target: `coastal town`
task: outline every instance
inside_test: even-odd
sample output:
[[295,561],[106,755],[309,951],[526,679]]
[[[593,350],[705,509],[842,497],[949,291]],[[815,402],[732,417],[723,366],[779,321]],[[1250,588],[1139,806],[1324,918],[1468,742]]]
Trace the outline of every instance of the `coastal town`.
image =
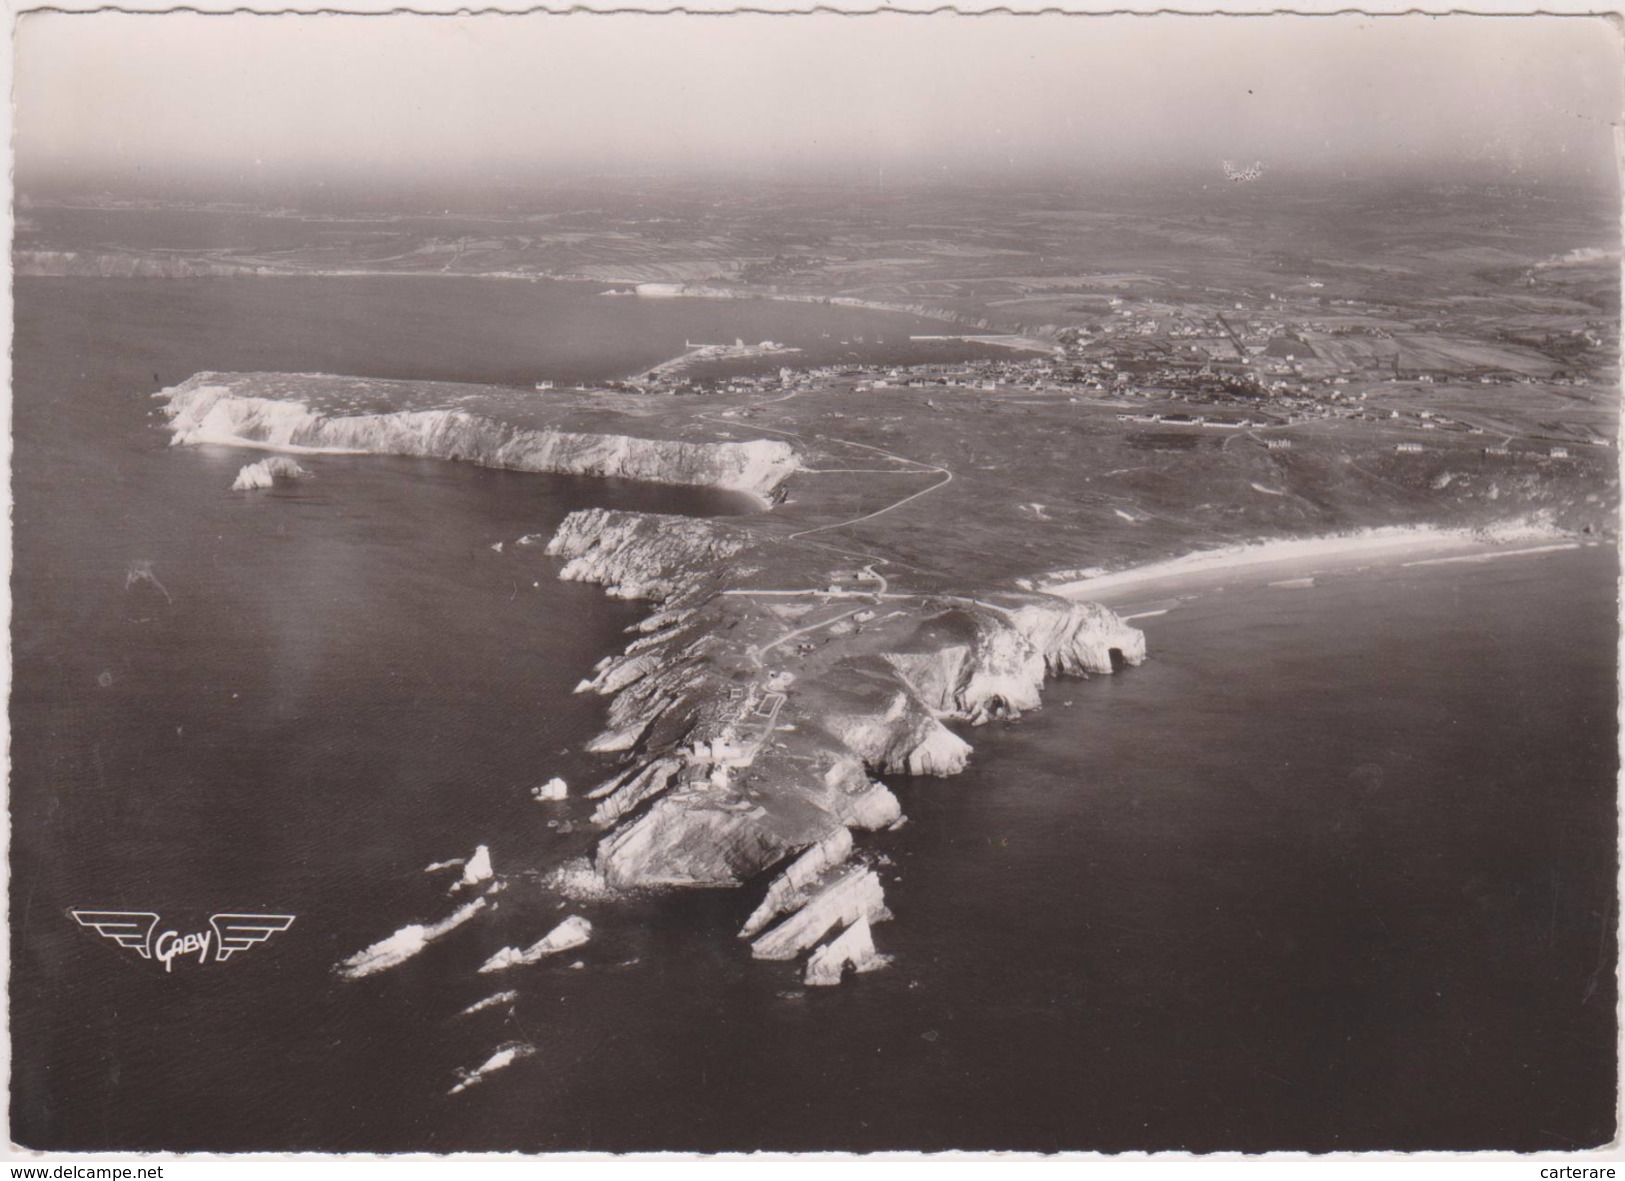
[[1607,361],[1618,345],[1611,323],[1594,317],[1564,331],[1480,348],[1436,336],[1414,344],[1417,325],[1387,327],[1372,320],[1378,309],[1354,306],[1339,320],[1215,313],[1211,320],[1162,316],[1163,308],[1111,297],[1111,319],[1059,331],[1050,342],[1027,337],[913,336],[911,342],[971,345],[994,339],[993,355],[905,364],[764,365],[748,363],[795,351],[773,343],[703,346],[607,388],[677,396],[751,397],[782,391],[846,390],[884,398],[903,390],[927,393],[927,409],[948,413],[966,395],[1065,402],[1086,419],[1108,415],[1121,424],[1244,433],[1261,446],[1281,450],[1292,447],[1290,427],[1333,421],[1383,428],[1375,437],[1399,454],[1476,446],[1484,458],[1568,459],[1579,449],[1611,449],[1614,419],[1591,393],[1593,379],[1608,387]]

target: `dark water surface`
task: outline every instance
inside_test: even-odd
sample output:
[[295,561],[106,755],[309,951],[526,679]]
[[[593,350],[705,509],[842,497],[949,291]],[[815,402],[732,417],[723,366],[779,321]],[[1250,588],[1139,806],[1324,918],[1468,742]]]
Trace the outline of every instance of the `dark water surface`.
[[[1590,549],[1473,565],[1366,571],[1304,590],[1236,587],[1144,620],[1154,659],[1119,676],[1052,685],[1043,713],[972,733],[977,755],[962,777],[897,783],[911,824],[879,838],[895,920],[877,932],[893,967],[831,990],[804,990],[789,966],[753,964],[732,935],[752,899],[719,891],[562,908],[534,877],[591,842],[547,824],[586,810],[533,805],[525,789],[555,773],[583,787],[601,765],[579,751],[602,718],[601,702],[568,692],[643,610],[555,578],[556,564],[516,541],[588,503],[706,514],[740,510],[725,496],[406,460],[312,457],[315,479],[252,495],[225,491],[249,452],[167,448],[146,395],[199,369],[296,369],[494,381],[609,376],[670,354],[596,308],[632,302],[558,293],[539,320],[531,286],[459,280],[21,281],[17,296],[12,854],[13,1134],[31,1147],[280,1149],[671,1148],[1574,1148],[1611,1136],[1614,1068],[1614,551]],[[223,964],[179,963],[169,975],[75,926],[69,907],[153,909],[184,933],[221,909],[297,913],[293,928]],[[423,865],[484,843],[509,884],[498,906],[392,972],[345,984],[333,964],[406,923],[441,918],[453,905]],[[503,977],[473,972],[500,945],[530,941],[572,909],[597,925],[586,949]],[[538,1053],[463,1095],[444,1092],[506,1041],[533,1043]],[[703,331],[684,319],[769,306],[659,304],[659,334]],[[459,1019],[460,1008],[507,987],[519,1001]],[[829,310],[771,308],[822,334]],[[792,337],[754,322],[731,335]]]

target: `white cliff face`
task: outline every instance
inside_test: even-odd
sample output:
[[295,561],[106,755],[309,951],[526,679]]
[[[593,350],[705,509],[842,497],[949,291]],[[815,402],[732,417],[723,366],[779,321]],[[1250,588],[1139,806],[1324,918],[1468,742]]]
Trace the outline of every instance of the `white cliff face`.
[[1041,654],[1050,673],[1060,675],[1114,672],[1112,653],[1117,652],[1125,665],[1139,666],[1147,657],[1144,632],[1125,623],[1113,612],[1097,603],[1068,601],[1055,596],[1042,595],[1010,609],[1010,618],[1025,639]]
[[920,741],[908,752],[901,768],[909,774],[920,776],[943,776],[957,774],[964,769],[972,749],[969,744],[938,722],[930,728]]
[[859,974],[882,969],[889,961],[889,957],[878,954],[873,943],[871,925],[868,917],[861,917],[838,936],[813,952],[809,959],[804,981],[808,986],[832,986],[840,984],[845,971],[848,967]]
[[873,870],[860,866],[852,866],[835,874],[820,885],[801,908],[777,926],[755,940],[752,946],[752,957],[769,960],[789,960],[814,946],[833,928],[855,923],[861,919],[874,922],[890,918],[890,912],[886,909],[880,880]]
[[996,717],[1013,717],[1040,706],[1045,667],[1043,659],[1015,630],[1001,624],[979,627],[975,639],[969,645],[947,647],[926,653],[892,653],[885,656],[919,700],[941,717],[981,724]]
[[243,392],[244,378],[201,373],[161,393],[175,444],[215,443],[301,452],[332,452],[414,456],[460,460],[496,468],[609,477],[716,488],[767,498],[797,470],[795,449],[781,440],[703,443],[525,428],[456,408],[415,410],[376,414],[325,414],[296,399],[266,398]]
[[911,693],[900,689],[892,695],[883,709],[827,714],[822,720],[825,730],[880,774],[951,775],[963,771],[972,749],[970,745],[945,727],[930,710]]
[[903,819],[900,805],[894,794],[882,783],[868,781],[865,777],[864,786],[850,790],[841,798],[837,816],[844,824],[856,829],[871,830],[886,828],[897,824]]
[[1095,603],[1074,603],[1051,596],[1030,595],[1009,603],[963,601],[925,621],[903,650],[884,655],[919,701],[939,717],[981,724],[997,717],[1014,717],[1040,707],[1043,683],[1047,675],[1109,674],[1114,670],[1113,652],[1123,664],[1142,664],[1145,654],[1144,633],[1123,623],[1115,614]]
[[[164,407],[175,446],[208,443],[267,446],[290,451],[308,451],[325,449],[302,441],[315,436],[321,419],[302,404],[237,395],[222,386],[198,385],[187,388],[195,379],[164,391],[158,396],[170,399]],[[326,450],[340,450],[334,445]]]
[[749,917],[740,932],[740,938],[752,938],[782,913],[804,906],[815,882],[830,869],[845,862],[854,850],[850,829],[842,827],[798,856],[770,885],[766,896]]

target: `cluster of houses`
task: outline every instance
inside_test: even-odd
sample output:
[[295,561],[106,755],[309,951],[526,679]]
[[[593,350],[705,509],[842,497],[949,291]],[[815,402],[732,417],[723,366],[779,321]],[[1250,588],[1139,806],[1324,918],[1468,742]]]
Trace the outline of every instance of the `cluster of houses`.
[[[1495,458],[1512,458],[1530,460],[1546,458],[1555,459],[1567,459],[1571,457],[1569,448],[1562,446],[1551,446],[1544,453],[1536,450],[1515,451],[1507,445],[1498,444],[1484,447],[1480,451],[1484,457]],[[1398,454],[1421,454],[1428,450],[1421,442],[1406,441],[1395,444],[1394,451]]]

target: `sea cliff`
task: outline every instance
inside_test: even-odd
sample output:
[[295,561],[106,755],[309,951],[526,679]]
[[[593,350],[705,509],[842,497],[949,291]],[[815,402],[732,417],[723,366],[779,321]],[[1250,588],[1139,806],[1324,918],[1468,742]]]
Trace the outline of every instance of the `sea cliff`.
[[[513,470],[621,478],[715,488],[769,498],[797,467],[795,451],[783,441],[703,442],[564,430],[541,422],[522,422],[497,410],[469,407],[448,398],[443,404],[358,414],[349,402],[324,406],[320,400],[343,396],[352,380],[321,375],[250,375],[201,373],[160,393],[175,445],[213,443],[302,452],[338,452],[442,458]],[[261,396],[262,376],[286,383],[304,379],[311,397]]]

